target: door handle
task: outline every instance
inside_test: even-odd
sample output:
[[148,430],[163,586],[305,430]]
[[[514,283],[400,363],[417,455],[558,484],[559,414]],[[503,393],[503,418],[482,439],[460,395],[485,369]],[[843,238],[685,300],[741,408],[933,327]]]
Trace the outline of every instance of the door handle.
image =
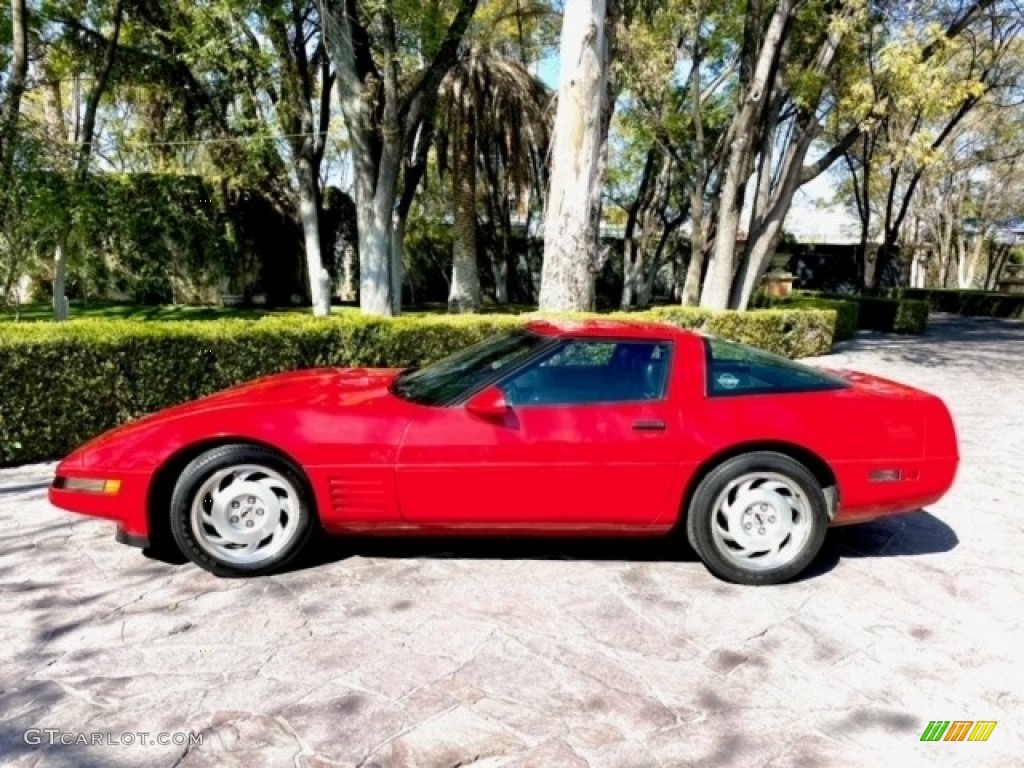
[[634,431],[664,431],[666,428],[666,422],[659,420],[639,420],[634,422],[632,427]]

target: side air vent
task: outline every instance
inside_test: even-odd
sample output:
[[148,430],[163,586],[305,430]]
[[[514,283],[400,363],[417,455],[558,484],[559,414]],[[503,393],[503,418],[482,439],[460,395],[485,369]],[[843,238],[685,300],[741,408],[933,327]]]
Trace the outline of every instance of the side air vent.
[[383,516],[385,504],[385,489],[382,481],[333,477],[328,479],[328,485],[332,508],[336,515],[343,518],[371,519]]

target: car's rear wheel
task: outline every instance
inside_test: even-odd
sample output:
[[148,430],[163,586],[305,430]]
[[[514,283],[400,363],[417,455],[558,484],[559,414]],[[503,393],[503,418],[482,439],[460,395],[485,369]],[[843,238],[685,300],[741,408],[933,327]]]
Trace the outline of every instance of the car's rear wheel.
[[760,451],[740,455],[723,462],[704,477],[694,493],[687,515],[687,533],[690,544],[710,571],[723,580],[748,585],[766,585],[788,581],[803,571],[820,552],[828,525],[827,505],[820,484],[804,465],[784,454]]
[[210,450],[196,458],[184,469],[175,486],[170,506],[171,528],[176,542],[187,557],[202,568],[221,576],[257,576],[279,571],[294,559],[307,544],[315,528],[313,501],[301,472],[277,453],[261,447],[248,445],[227,445]]

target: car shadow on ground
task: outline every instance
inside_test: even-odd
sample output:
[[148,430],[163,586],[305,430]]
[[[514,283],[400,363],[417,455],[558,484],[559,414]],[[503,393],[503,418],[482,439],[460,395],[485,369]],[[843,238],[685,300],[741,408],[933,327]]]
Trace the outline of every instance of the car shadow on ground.
[[[535,538],[521,537],[456,537],[425,536],[405,537],[321,537],[291,570],[305,570],[356,557],[387,559],[539,560],[643,562],[697,562],[698,558],[679,531],[668,535],[650,538],[568,537]],[[866,523],[830,529],[821,553],[798,580],[817,578],[831,571],[845,558],[874,558],[925,555],[951,551],[960,543],[955,531],[944,522],[924,509],[913,513]]]
[[938,554],[952,551],[960,542],[953,528],[924,509],[908,514],[885,518],[872,522],[838,527],[829,530],[821,553],[806,571],[801,575],[800,580],[811,579],[833,570],[842,559],[898,557]]

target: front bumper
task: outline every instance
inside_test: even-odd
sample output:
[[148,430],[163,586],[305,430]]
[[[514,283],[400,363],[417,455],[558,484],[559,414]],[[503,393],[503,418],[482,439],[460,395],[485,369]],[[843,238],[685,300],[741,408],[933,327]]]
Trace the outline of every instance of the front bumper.
[[[149,538],[149,528],[147,510],[147,496],[151,474],[147,472],[131,472],[107,471],[102,469],[59,466],[53,483],[48,490],[48,499],[53,506],[76,513],[117,522],[123,536],[133,541]],[[58,487],[58,478],[115,478],[121,481],[120,491],[115,494],[85,492]]]
[[148,536],[128,533],[123,527],[118,526],[115,538],[118,543],[142,549],[150,549],[150,541]]

